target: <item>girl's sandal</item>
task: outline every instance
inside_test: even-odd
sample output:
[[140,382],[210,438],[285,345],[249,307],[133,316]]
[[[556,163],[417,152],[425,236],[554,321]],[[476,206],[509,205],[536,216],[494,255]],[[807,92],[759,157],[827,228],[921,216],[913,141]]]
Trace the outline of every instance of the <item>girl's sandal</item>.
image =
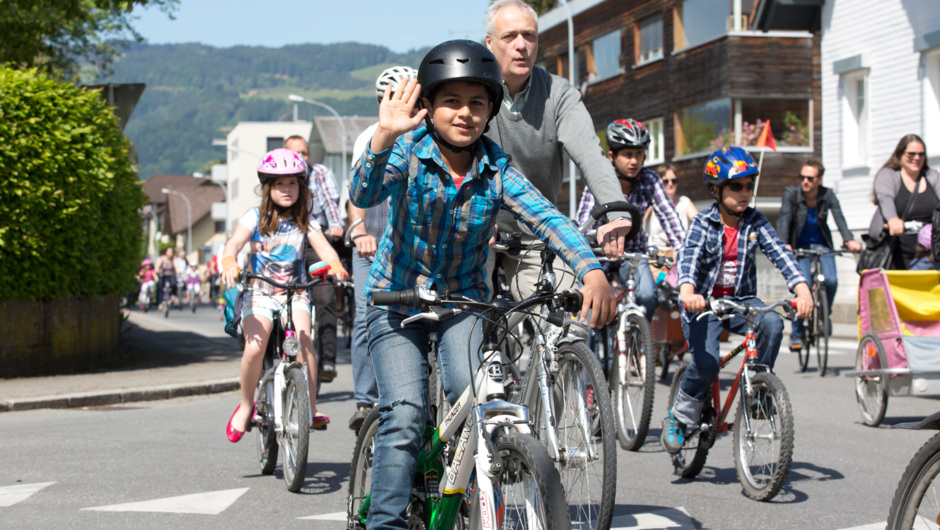
[[311,424],[311,430],[318,430],[322,431],[327,429],[327,426],[330,422],[330,418],[327,416],[318,412],[313,414],[313,418]]

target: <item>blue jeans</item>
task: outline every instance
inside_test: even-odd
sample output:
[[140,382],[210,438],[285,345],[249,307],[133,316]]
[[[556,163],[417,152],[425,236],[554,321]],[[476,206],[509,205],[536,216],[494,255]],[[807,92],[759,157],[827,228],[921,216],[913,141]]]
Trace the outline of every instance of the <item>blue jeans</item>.
[[[727,328],[730,332],[743,335],[746,331],[746,319],[738,314],[729,320],[722,322],[713,315],[697,320],[698,314],[693,314],[683,310],[681,322],[693,360],[685,372],[673,413],[677,419],[686,425],[698,425],[705,400],[709,397],[710,385],[719,372],[720,346],[720,336],[723,328]],[[777,312],[768,312],[758,317],[756,336],[757,342],[758,363],[773,367],[782,341],[783,321]],[[746,297],[735,301],[742,303],[748,303],[754,307],[766,307],[766,303],[755,297]]]
[[[821,271],[825,279],[824,284],[828,302],[829,314],[831,315],[832,308],[838,285],[838,282],[834,255],[829,254],[821,256]],[[802,342],[804,324],[802,319],[797,319],[792,323],[790,337],[791,342]],[[807,285],[811,287],[811,270],[812,262],[811,258],[806,257],[798,259],[798,263],[804,277],[807,281]],[[820,244],[813,244],[809,247],[814,250],[832,250],[828,247]]]
[[353,254],[352,265],[355,282],[356,315],[354,321],[351,348],[351,360],[354,383],[354,398],[357,405],[372,405],[378,402],[379,395],[371,356],[368,343],[366,316],[367,310],[367,303],[364,291],[372,261],[367,258],[359,256],[355,248],[352,249]]
[[[647,322],[651,322],[658,302],[657,297],[657,290],[648,261],[644,261],[639,263],[637,267],[635,293],[637,304],[645,308]],[[623,263],[619,270],[619,276],[622,283],[626,286],[627,278],[628,263]]]
[[367,311],[369,344],[378,384],[380,417],[374,452],[371,503],[368,521],[368,528],[407,528],[405,513],[411,493],[417,456],[428,416],[428,332],[436,325],[438,332],[438,360],[445,397],[453,403],[471,383],[473,371],[479,366],[478,354],[482,341],[482,324],[473,314],[463,313],[439,323],[416,321],[402,329],[400,324],[407,316],[371,306]]

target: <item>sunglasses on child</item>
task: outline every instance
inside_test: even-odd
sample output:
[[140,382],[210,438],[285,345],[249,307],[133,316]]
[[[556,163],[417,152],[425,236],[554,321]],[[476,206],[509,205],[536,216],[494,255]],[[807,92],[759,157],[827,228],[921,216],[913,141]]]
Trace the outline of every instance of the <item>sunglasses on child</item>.
[[733,192],[739,192],[745,189],[748,191],[753,191],[754,187],[754,183],[752,182],[745,183],[737,182],[731,182],[726,185],[728,189]]

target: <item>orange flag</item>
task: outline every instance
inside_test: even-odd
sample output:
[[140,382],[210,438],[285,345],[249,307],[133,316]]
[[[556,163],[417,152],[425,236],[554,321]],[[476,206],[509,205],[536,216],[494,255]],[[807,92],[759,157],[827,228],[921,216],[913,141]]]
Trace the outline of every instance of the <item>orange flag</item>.
[[755,146],[762,147],[769,147],[775,152],[777,152],[776,144],[771,128],[769,119],[768,121],[766,121],[763,129]]

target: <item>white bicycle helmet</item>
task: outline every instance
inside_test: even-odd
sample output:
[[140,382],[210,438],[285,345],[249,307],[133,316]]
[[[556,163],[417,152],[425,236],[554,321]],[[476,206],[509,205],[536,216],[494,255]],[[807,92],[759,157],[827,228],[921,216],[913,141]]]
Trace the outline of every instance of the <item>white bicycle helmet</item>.
[[376,81],[376,96],[379,102],[382,100],[386,87],[390,86],[393,93],[401,83],[405,82],[410,78],[417,78],[417,71],[411,67],[405,66],[395,66],[384,70],[378,77]]

